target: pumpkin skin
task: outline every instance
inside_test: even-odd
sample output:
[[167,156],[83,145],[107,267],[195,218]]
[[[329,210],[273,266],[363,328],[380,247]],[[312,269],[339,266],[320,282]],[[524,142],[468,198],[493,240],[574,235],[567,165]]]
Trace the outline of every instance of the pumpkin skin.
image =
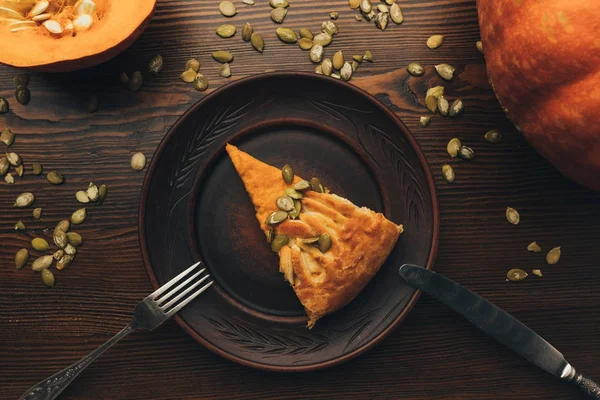
[[19,32],[12,32],[4,25],[0,24],[0,35],[3,39],[0,48],[0,63],[16,67],[44,72],[67,72],[87,68],[104,62],[112,58],[130,46],[141,34],[150,21],[156,4],[156,0],[95,0],[103,12],[103,18],[88,31],[77,35],[54,38],[42,27],[34,30],[27,30]]
[[600,190],[600,0],[477,0],[478,15],[489,80],[503,109],[532,146],[566,176],[596,191]]

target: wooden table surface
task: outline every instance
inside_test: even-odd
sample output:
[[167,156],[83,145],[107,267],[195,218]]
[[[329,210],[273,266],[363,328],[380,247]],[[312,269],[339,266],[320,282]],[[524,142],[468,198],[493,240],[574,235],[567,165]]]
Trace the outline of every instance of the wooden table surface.
[[[22,107],[13,98],[13,68],[0,67],[0,95],[10,100],[11,112],[0,116],[0,127],[9,126],[19,136],[11,148],[23,157],[28,172],[13,185],[0,182],[0,399],[15,399],[37,381],[56,372],[101,344],[128,323],[134,304],[153,290],[142,263],[137,224],[138,205],[144,174],[129,169],[130,154],[141,150],[150,158],[168,129],[184,111],[205,95],[177,79],[187,59],[198,57],[212,90],[231,81],[272,69],[280,71],[312,71],[314,66],[299,47],[278,42],[266,0],[249,7],[236,0],[239,12],[232,20],[220,16],[216,0],[160,1],[149,28],[130,49],[103,65],[71,74],[31,73],[31,104]],[[528,145],[503,114],[486,79],[484,59],[477,51],[478,27],[474,0],[400,0],[406,21],[381,32],[372,23],[356,22],[346,0],[292,1],[284,26],[317,30],[331,11],[339,11],[339,33],[325,55],[341,49],[348,55],[372,50],[374,63],[363,63],[352,82],[381,99],[405,121],[424,151],[436,178],[441,219],[441,234],[436,270],[458,281],[514,314],[556,346],[578,370],[600,380],[600,367],[595,356],[600,350],[600,291],[596,288],[600,278],[600,196],[563,178]],[[286,374],[260,372],[226,361],[195,342],[172,320],[152,333],[134,333],[94,363],[60,397],[64,399],[498,399],[580,399],[579,392],[509,352],[428,296],[422,296],[408,319],[374,349],[342,365],[314,373]],[[103,206],[90,206],[88,220],[78,229],[85,242],[71,268],[58,272],[56,288],[47,289],[29,267],[15,271],[14,253],[78,208],[73,193],[92,181],[109,185],[109,194]],[[463,98],[466,113],[456,120],[435,116],[427,129],[418,126],[419,115],[425,115],[424,91],[435,84],[445,84],[448,98]],[[451,137],[458,137],[476,151],[477,158],[471,162],[449,159],[445,147]],[[13,199],[23,191],[34,191],[44,216],[38,221],[31,219],[31,211],[12,208]],[[233,51],[232,78],[220,79],[210,53],[219,48]],[[248,21],[265,37],[265,52],[260,55],[241,39],[241,27]],[[67,176],[65,185],[53,186],[29,172],[33,162],[42,162],[46,171],[57,170]],[[525,247],[535,239],[545,250],[561,245],[564,254],[557,265],[546,265],[543,254],[528,253]],[[120,72],[143,71],[145,82],[140,92],[130,92],[119,83]],[[543,278],[532,276],[518,285],[504,280],[510,268],[542,269]],[[448,84],[437,78],[432,66],[443,61],[457,67],[457,77]],[[165,68],[157,78],[147,74],[147,62],[158,53],[165,58]],[[228,40],[215,36],[216,26],[228,22],[238,26],[238,35]],[[409,77],[404,67],[415,60],[428,66],[425,77]],[[449,161],[455,166],[457,180],[450,185],[441,180],[441,166]],[[484,132],[493,128],[503,131],[503,142],[493,145],[483,141]],[[424,45],[431,34],[446,34],[445,44],[435,51]],[[520,210],[521,224],[511,226],[504,217],[507,205]],[[91,93],[99,96],[99,111],[90,115],[86,110],[86,100]],[[29,229],[17,232],[12,227],[21,218]]]

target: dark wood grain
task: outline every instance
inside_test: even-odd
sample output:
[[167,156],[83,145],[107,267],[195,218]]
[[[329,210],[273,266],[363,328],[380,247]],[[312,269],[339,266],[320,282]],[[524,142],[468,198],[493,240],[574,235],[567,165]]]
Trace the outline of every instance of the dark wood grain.
[[[144,174],[129,170],[129,157],[138,150],[150,156],[175,119],[204,95],[177,79],[187,58],[198,56],[214,90],[228,81],[217,76],[218,64],[210,59],[210,52],[221,47],[235,53],[232,80],[268,70],[313,71],[307,52],[277,41],[266,0],[249,7],[239,3],[239,14],[231,20],[239,28],[248,20],[266,38],[265,54],[256,53],[239,35],[227,40],[216,37],[214,28],[227,20],[217,12],[218,1],[160,1],[151,25],[131,49],[104,65],[71,74],[32,74],[30,105],[22,106],[13,100],[12,68],[0,67],[0,95],[11,99],[11,113],[0,116],[0,126],[10,126],[18,136],[13,149],[22,155],[27,166],[38,161],[67,175],[67,183],[53,188],[43,178],[28,174],[11,186],[0,183],[0,399],[15,399],[34,383],[73,362],[120,330],[128,321],[134,304],[152,290],[141,259],[137,227],[138,202]],[[340,32],[326,51],[328,57],[341,48],[347,55],[372,50],[375,62],[363,64],[352,82],[380,98],[403,119],[421,144],[436,178],[441,217],[441,241],[435,269],[475,291],[514,314],[563,352],[575,367],[593,379],[600,379],[600,368],[594,357],[600,348],[597,284],[600,280],[600,196],[565,179],[531,149],[504,116],[485,78],[484,60],[475,49],[478,32],[475,1],[401,1],[406,22],[382,32],[366,22],[356,22],[346,1],[292,1],[285,26],[317,30],[330,11],[338,10]],[[291,375],[260,372],[225,361],[197,344],[172,321],[152,333],[135,333],[98,360],[60,397],[66,399],[409,399],[579,399],[580,393],[502,348],[435,301],[424,295],[406,321],[376,348],[346,364],[325,371]],[[31,269],[13,270],[14,252],[78,208],[73,193],[91,180],[109,185],[109,196],[102,207],[89,206],[89,220],[78,229],[86,241],[72,267],[57,274],[57,288],[46,289]],[[462,97],[467,110],[456,120],[434,117],[429,128],[418,127],[418,117],[425,114],[423,100],[426,87],[441,82],[431,67],[441,61],[456,65],[458,78],[446,85],[448,98]],[[41,221],[32,221],[31,210],[13,210],[14,197],[26,190],[34,191],[44,212]],[[449,160],[444,146],[454,135],[476,150],[475,161]],[[529,253],[524,248],[535,239],[545,250],[560,244],[564,254],[558,265],[546,266],[542,255]],[[118,82],[120,71],[143,70],[145,83],[140,92],[130,93]],[[513,285],[504,281],[506,270],[541,268],[545,276]],[[165,57],[165,70],[156,78],[145,73],[148,60],[158,52]],[[409,78],[403,67],[414,60],[429,65],[423,78]],[[456,167],[457,180],[452,185],[443,182],[439,170],[447,161]],[[512,227],[503,217],[506,205],[519,209],[522,224]],[[443,46],[432,52],[424,42],[434,32],[448,35]],[[503,142],[493,145],[483,141],[483,134],[492,127],[504,132]],[[85,111],[86,97],[97,93],[101,108],[92,116]],[[16,220],[23,218],[29,229],[23,233],[12,230]]]

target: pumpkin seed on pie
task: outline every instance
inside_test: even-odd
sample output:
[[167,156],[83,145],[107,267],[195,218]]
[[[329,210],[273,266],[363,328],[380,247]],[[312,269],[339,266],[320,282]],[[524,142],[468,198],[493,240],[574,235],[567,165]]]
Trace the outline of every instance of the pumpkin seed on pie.
[[282,177],[285,183],[289,185],[293,182],[294,176],[294,172],[292,168],[289,164],[286,164],[282,169]]

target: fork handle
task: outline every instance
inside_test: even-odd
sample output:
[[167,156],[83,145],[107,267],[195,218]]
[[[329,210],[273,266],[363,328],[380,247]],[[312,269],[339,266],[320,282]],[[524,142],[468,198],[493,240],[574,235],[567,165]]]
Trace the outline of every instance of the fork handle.
[[85,356],[78,361],[48,378],[44,379],[34,386],[29,389],[19,400],[51,400],[56,398],[85,368],[106,351],[127,335],[135,330],[131,323],[110,339],[96,349]]

